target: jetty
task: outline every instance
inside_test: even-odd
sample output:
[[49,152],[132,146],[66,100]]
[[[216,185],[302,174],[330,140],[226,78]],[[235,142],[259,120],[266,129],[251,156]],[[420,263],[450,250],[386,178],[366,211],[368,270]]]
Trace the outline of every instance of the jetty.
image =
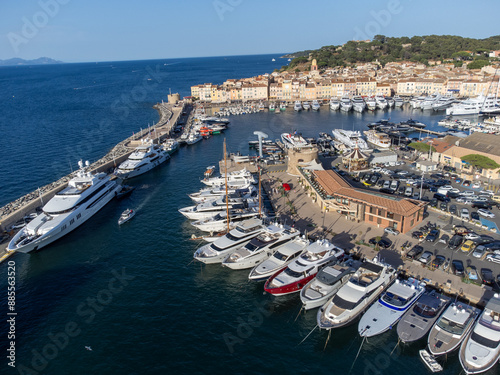
[[[160,143],[166,138],[172,137],[173,130],[178,123],[182,114],[190,112],[193,107],[189,104],[182,101],[175,104],[162,102],[153,106],[159,113],[159,121],[148,128],[143,129],[117,144],[104,156],[90,165],[90,169],[92,173],[96,173],[101,172],[110,173],[133,152],[135,148],[141,144],[145,139],[150,139],[155,143]],[[13,254],[13,252],[7,252],[6,250],[9,240],[16,233],[12,226],[22,220],[28,215],[36,212],[58,192],[66,187],[70,179],[74,177],[77,172],[75,171],[61,178],[56,181],[39,188],[35,191],[31,192],[0,208],[0,263]]]

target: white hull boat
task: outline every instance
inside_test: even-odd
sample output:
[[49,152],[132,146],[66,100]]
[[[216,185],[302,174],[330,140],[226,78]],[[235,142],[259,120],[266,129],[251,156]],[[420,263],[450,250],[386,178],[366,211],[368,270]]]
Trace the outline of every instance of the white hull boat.
[[333,129],[332,133],[336,141],[341,143],[345,145],[348,149],[353,149],[357,147],[361,150],[367,150],[368,146],[366,142],[359,131],[352,131],[340,129]]
[[115,173],[119,177],[122,179],[127,179],[139,176],[162,164],[164,162],[170,159],[169,153],[161,146],[148,141],[142,145],[137,147],[133,153],[129,156],[127,160],[120,164]]
[[300,101],[295,101],[294,106],[294,111],[297,111],[298,112],[302,110],[302,108],[303,110],[302,105]]
[[319,111],[320,109],[320,105],[318,101],[317,100],[313,100],[311,107],[313,111]]
[[[227,216],[226,212],[222,212],[209,219],[191,222],[191,226],[192,225],[200,230],[205,232],[214,233],[224,231],[227,227]],[[229,225],[230,229],[234,228],[239,222],[255,217],[259,214],[258,209],[253,207],[248,209],[244,209],[232,210],[229,217]]]
[[131,209],[126,209],[121,215],[118,221],[118,224],[121,225],[132,219],[135,215],[136,212],[135,211]]
[[330,101],[329,105],[331,110],[335,111],[339,110],[340,106],[340,103],[338,99],[334,98],[333,97]]

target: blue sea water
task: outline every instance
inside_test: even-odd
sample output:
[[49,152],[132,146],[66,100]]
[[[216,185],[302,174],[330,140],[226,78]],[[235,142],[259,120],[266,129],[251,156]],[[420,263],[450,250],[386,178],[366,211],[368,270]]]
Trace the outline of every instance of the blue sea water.
[[[0,313],[5,318],[0,327],[1,373],[10,374],[225,374],[230,373],[253,374],[339,373],[366,374],[423,374],[427,371],[418,358],[418,351],[425,343],[405,347],[399,346],[395,331],[361,342],[355,325],[333,332],[326,347],[327,333],[315,331],[303,342],[316,324],[316,312],[301,313],[298,295],[275,299],[263,293],[263,283],[249,283],[246,271],[230,271],[217,265],[206,266],[191,262],[193,252],[200,244],[189,239],[196,232],[176,210],[192,203],[186,195],[202,188],[200,181],[206,166],[221,160],[223,139],[221,135],[182,149],[165,165],[131,181],[137,188],[127,200],[111,202],[88,222],[51,246],[33,255],[18,254],[11,258],[16,268],[16,368],[8,367],[5,354],[9,347],[7,318],[7,263],[0,264]],[[159,117],[151,105],[166,98],[169,91],[189,95],[190,85],[208,82],[221,83],[226,79],[252,76],[268,72],[283,65],[283,60],[272,62],[273,55],[204,58],[0,68],[0,145],[1,205],[67,174],[80,158],[95,161],[121,140],[156,121]],[[368,122],[389,117],[395,121],[417,116],[408,110],[347,115],[322,109],[319,113],[261,113],[231,118],[230,128],[225,134],[229,151],[246,151],[254,130],[262,130],[277,139],[282,132],[298,130],[307,136],[316,136],[318,132],[339,128],[363,130]],[[133,220],[122,226],[116,225],[120,213],[130,206],[138,211]],[[461,369],[455,354],[446,361],[444,374],[459,374]],[[419,113],[418,118],[434,129],[441,115]]]

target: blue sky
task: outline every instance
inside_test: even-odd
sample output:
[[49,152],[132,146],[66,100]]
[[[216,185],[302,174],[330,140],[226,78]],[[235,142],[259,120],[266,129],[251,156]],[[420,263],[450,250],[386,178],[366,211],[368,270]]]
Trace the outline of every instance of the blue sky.
[[30,59],[45,56],[68,62],[105,61],[276,53],[313,49],[326,45],[342,44],[348,40],[370,38],[375,34],[390,36],[405,36],[439,34],[447,34],[478,38],[500,34],[498,23],[500,2],[496,0],[452,0],[387,0],[379,1],[357,0],[353,2],[325,0],[317,0],[310,2],[294,0],[155,0],[145,1],[123,0],[64,0],[8,1],[2,0],[0,19],[0,59],[15,57]]

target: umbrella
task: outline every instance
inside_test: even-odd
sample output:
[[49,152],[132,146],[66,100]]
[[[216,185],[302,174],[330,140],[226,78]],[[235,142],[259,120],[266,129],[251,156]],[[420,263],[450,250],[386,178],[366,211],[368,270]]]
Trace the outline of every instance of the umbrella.
[[291,189],[290,185],[286,183],[283,183],[282,185],[285,191],[290,191]]

